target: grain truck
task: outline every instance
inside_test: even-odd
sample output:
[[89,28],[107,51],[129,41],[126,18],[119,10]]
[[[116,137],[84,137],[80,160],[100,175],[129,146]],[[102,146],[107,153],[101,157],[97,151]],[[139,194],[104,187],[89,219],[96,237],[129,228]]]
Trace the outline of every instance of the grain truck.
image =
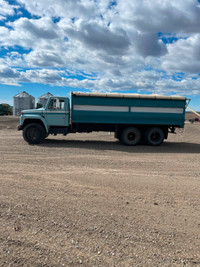
[[67,97],[53,96],[49,98],[45,108],[27,110],[23,110],[20,117],[20,124],[17,130],[23,130],[23,138],[30,144],[38,144],[44,140],[48,135],[54,135],[61,134],[66,135],[72,133],[85,133],[102,131],[107,132],[114,132],[114,136],[124,145],[135,146],[142,142],[154,146],[160,145],[168,136],[168,132],[175,133],[175,128],[184,128],[185,112],[188,98],[180,96],[147,95],[135,94],[103,93],[91,93],[71,92],[71,100]]

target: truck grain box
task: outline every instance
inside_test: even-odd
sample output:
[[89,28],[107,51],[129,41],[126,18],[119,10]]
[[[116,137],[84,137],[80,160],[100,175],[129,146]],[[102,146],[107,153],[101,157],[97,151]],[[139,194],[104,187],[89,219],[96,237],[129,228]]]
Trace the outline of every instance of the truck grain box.
[[61,134],[66,135],[70,133],[100,131],[114,132],[117,139],[121,141],[124,145],[136,145],[144,141],[147,145],[159,146],[168,136],[168,132],[174,133],[176,128],[183,128],[185,120],[185,111],[188,99],[186,97],[178,96],[144,95],[137,94],[99,93],[87,93],[71,92],[71,106],[69,98],[65,97],[57,97],[53,96],[49,98],[45,108],[27,110],[23,110],[21,114],[18,130],[23,130],[23,136],[26,141],[31,144],[38,144],[50,134],[56,135]]

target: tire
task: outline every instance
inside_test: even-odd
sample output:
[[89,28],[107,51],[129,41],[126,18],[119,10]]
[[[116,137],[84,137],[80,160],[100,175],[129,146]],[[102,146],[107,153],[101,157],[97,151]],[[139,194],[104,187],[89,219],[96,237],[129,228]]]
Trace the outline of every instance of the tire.
[[134,146],[140,143],[141,139],[141,133],[138,128],[133,127],[129,127],[124,129],[121,136],[121,140],[122,144],[130,146]]
[[23,137],[26,142],[30,144],[38,144],[42,142],[45,139],[46,133],[44,129],[40,124],[36,123],[30,123],[32,124],[28,124],[23,130]]
[[153,127],[151,128],[150,128],[146,131],[145,136],[145,140],[146,144],[153,146],[158,146],[162,144],[164,140],[164,133],[162,129],[158,127]]

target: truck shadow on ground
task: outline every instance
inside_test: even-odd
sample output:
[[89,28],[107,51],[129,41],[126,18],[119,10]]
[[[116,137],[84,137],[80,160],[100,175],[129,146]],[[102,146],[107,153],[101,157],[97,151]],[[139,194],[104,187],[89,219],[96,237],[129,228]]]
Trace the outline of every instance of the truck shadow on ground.
[[155,147],[144,145],[132,146],[134,147],[126,146],[122,145],[120,142],[116,141],[110,142],[111,141],[85,140],[87,141],[79,140],[60,140],[50,139],[46,139],[38,146],[47,147],[59,147],[64,149],[67,148],[84,149],[97,150],[101,151],[108,150],[123,152],[132,153],[189,153],[200,154],[200,144],[198,143],[175,142],[164,142],[161,146]]

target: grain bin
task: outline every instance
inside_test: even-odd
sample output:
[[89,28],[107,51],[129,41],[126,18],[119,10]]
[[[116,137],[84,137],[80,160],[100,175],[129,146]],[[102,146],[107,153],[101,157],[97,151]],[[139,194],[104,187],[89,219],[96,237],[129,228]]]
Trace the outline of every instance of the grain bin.
[[26,92],[24,91],[18,94],[13,97],[14,99],[13,115],[16,116],[20,116],[22,110],[27,109],[31,109],[35,108],[35,98]]
[[43,107],[45,107],[46,104],[49,97],[54,96],[52,94],[48,92],[49,93],[47,93],[43,95],[38,98],[38,104]]

